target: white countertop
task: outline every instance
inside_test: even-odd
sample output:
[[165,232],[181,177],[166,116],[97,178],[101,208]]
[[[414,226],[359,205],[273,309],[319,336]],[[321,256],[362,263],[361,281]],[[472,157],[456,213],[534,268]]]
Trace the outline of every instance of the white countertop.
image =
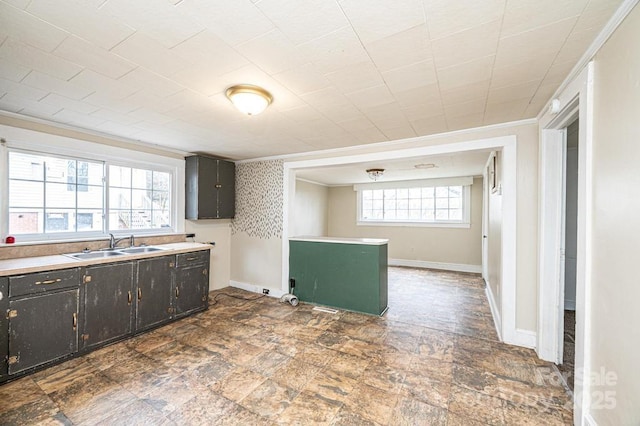
[[164,250],[146,253],[128,254],[114,258],[110,257],[99,259],[78,260],[64,255],[57,255],[0,260],[0,276],[19,275],[29,273],[63,269],[98,264],[109,263],[176,254],[209,249],[214,247],[208,244],[185,242],[177,243],[154,245],[152,247],[159,247]]
[[290,237],[289,241],[321,242],[328,243],[350,244],[373,245],[383,245],[388,244],[388,239],[360,238],[351,238],[329,237],[300,236],[299,236],[294,237]]

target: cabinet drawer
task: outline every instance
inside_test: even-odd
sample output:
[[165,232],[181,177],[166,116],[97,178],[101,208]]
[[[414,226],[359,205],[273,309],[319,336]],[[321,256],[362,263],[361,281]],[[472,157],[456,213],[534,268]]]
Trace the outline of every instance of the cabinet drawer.
[[177,255],[177,266],[179,267],[191,264],[207,262],[209,260],[210,252],[209,250],[201,250],[203,251],[198,251],[187,253]]
[[40,293],[52,290],[71,287],[78,287],[80,283],[79,276],[79,270],[77,269],[69,269],[24,275],[20,276],[15,276],[9,277],[9,293],[10,297],[20,296],[29,294]]

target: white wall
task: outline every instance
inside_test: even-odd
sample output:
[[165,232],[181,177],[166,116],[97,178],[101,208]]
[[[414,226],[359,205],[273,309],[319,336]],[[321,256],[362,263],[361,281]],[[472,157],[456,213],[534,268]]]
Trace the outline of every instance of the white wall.
[[229,286],[230,276],[230,249],[231,243],[230,220],[200,220],[196,221],[186,220],[185,229],[185,233],[196,233],[195,241],[203,243],[215,242],[215,246],[212,245],[210,259],[209,291]]
[[595,392],[613,392],[614,406],[608,407],[603,403],[591,405],[590,414],[599,425],[640,425],[640,371],[638,364],[640,349],[640,284],[638,269],[640,262],[640,77],[640,7],[636,6],[596,55],[594,75],[594,113],[592,166],[593,174],[592,194],[593,198],[592,239],[592,255],[586,262],[591,276],[591,289],[593,305],[587,308],[591,321],[590,363],[592,372],[599,373],[603,369],[616,375],[615,386],[591,386],[592,402],[602,401]]
[[294,204],[294,213],[291,218],[292,234],[298,236],[327,236],[328,224],[329,187],[297,179]]
[[428,227],[414,226],[357,226],[357,193],[352,186],[334,187],[329,188],[329,236],[342,237],[385,238],[389,239],[389,258],[394,259],[463,265],[473,267],[479,271],[482,262],[481,243],[482,221],[482,178],[475,178],[471,187],[471,228]]

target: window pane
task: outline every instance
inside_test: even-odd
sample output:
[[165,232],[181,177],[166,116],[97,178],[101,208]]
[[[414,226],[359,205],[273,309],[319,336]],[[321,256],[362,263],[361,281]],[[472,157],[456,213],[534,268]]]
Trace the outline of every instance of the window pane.
[[384,196],[385,200],[396,200],[396,190],[394,189],[386,189],[388,190],[384,190]]
[[450,210],[449,211],[449,219],[452,220],[462,220],[462,210],[460,209],[452,209]]
[[368,211],[372,209],[373,207],[373,201],[369,199],[370,200],[363,200],[363,204],[362,205],[363,211]]
[[421,199],[410,199],[409,202],[409,209],[413,209],[420,210],[421,208]]
[[384,202],[384,208],[385,212],[388,211],[395,211],[396,209],[396,200],[394,199],[385,199]]
[[448,218],[448,209],[440,209],[436,210],[436,220],[447,220]]
[[148,188],[150,189],[152,185],[152,172],[148,170],[132,169],[131,173],[132,179],[132,188],[144,189]]
[[9,207],[35,207],[42,208],[44,201],[44,183],[40,182],[9,180]]
[[404,198],[406,199],[399,199],[397,202],[397,209],[400,210],[405,210],[405,212],[408,208],[408,203],[409,205],[408,199]]
[[397,190],[397,198],[400,199],[407,199],[408,197],[408,189],[404,188]]
[[109,215],[109,230],[113,230],[130,229],[129,225],[131,221],[131,214],[130,210],[110,210]]
[[434,189],[433,187],[430,187],[426,188],[421,188],[422,196],[424,198],[433,198],[434,196]]
[[102,163],[86,162],[78,161],[78,169],[79,181],[78,183],[82,184],[102,186],[103,184],[104,171],[104,167]]
[[109,209],[129,209],[131,205],[131,190],[126,189],[109,188]]
[[384,215],[384,219],[387,220],[393,220],[397,219],[397,217],[396,210],[386,210],[385,208]]
[[448,187],[436,187],[435,190],[436,197],[448,197],[448,192],[449,194]]
[[383,219],[383,212],[380,208],[380,210],[373,210],[372,212],[371,219],[374,219],[379,220]]
[[409,219],[413,220],[417,220],[421,219],[421,211],[419,210],[415,210],[411,209],[413,210],[409,210]]
[[167,228],[171,226],[170,217],[170,213],[167,209],[163,211],[153,211],[153,220],[152,224],[153,228]]
[[81,232],[84,231],[100,231],[103,229],[103,225],[102,210],[78,210],[76,217],[76,221],[77,231]]
[[9,152],[9,178],[11,179],[44,180],[44,159],[38,156],[17,152]]
[[422,213],[422,219],[426,221],[434,221],[435,217],[435,212],[433,209],[425,210],[423,208]]
[[409,198],[421,198],[421,188],[410,188],[409,191]]
[[131,218],[130,229],[146,229],[151,228],[152,215],[151,210],[133,210],[131,213]]
[[436,208],[441,209],[441,208],[444,209],[448,208],[448,198],[436,198]]
[[114,166],[109,166],[109,186],[124,187],[131,187],[131,168],[126,167]]
[[76,210],[70,209],[58,209],[54,210],[47,210],[45,214],[45,232],[71,232],[75,231],[73,220],[73,216]]
[[450,198],[449,201],[449,208],[461,208],[461,198]]
[[45,158],[46,169],[46,181],[51,182],[62,182],[67,183],[67,177],[69,174],[69,170],[74,176],[74,182],[75,180],[75,160],[62,159],[56,158]]
[[364,190],[363,192],[362,190],[362,197],[363,201],[368,201],[372,199],[373,198],[372,191],[368,190]]
[[408,210],[398,210],[396,216],[398,220],[404,220],[408,219]]
[[427,199],[425,199],[422,201],[422,205],[423,209],[427,209],[432,210],[435,208],[435,199],[431,198]]
[[381,199],[378,200],[374,199],[373,202],[373,209],[382,211],[383,207],[383,200]]
[[170,191],[170,174],[162,172],[153,172],[153,189],[156,191]]
[[449,187],[449,196],[452,197],[460,197],[462,193],[462,187],[460,186],[451,186],[453,187]]
[[133,189],[131,192],[131,205],[132,209],[150,209],[151,205],[150,204],[150,200],[147,195],[147,191],[145,190]]
[[383,198],[383,190],[373,190],[372,193],[372,198],[375,200],[382,200]]
[[77,197],[78,201],[78,208],[103,208],[103,192],[102,187],[92,186],[88,186],[80,185],[77,187],[78,189]]
[[[48,208],[55,208],[76,207],[76,198],[75,185],[69,185],[65,183],[46,183],[46,195],[45,206]],[[68,188],[71,187],[71,190]]]
[[43,221],[44,213],[42,209],[9,208],[9,226],[10,234],[14,234],[17,235],[22,234],[43,233]]

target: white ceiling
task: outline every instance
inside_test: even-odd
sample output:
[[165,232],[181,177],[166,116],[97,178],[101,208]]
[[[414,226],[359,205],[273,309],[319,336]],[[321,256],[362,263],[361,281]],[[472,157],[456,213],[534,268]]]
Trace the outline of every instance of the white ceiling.
[[[466,176],[481,176],[485,165],[489,157],[491,150],[478,150],[444,155],[436,155],[416,157],[397,160],[389,160],[313,168],[302,169],[297,171],[296,177],[314,182],[332,186],[348,185],[352,184],[373,182],[367,175],[366,170],[370,168],[381,168],[385,170],[382,178],[377,181],[384,182]],[[437,167],[426,169],[419,169],[414,166],[420,164],[433,164]]]
[[[241,159],[357,145],[424,135],[535,117],[616,9],[622,0],[169,0],[0,0],[0,110],[186,151],[203,152]],[[274,102],[264,114],[247,118],[234,109],[224,96],[225,88],[240,83],[258,84],[273,94]]]

